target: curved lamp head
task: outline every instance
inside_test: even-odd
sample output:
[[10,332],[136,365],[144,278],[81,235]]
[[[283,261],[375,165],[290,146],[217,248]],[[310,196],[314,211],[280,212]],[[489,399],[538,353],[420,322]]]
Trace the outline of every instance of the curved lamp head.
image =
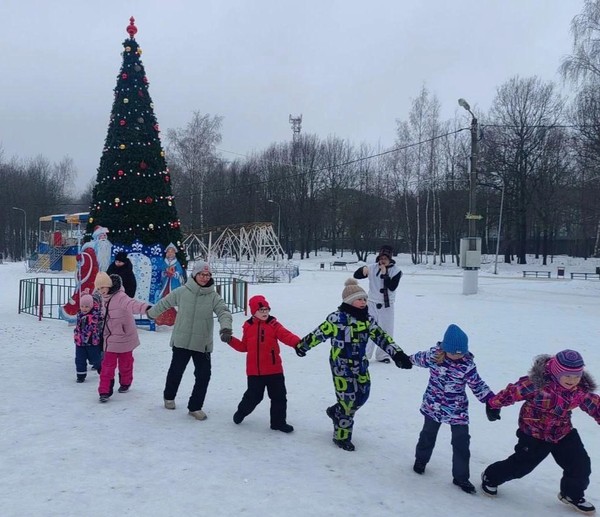
[[470,112],[470,106],[466,100],[462,98],[459,98],[458,101],[459,106]]

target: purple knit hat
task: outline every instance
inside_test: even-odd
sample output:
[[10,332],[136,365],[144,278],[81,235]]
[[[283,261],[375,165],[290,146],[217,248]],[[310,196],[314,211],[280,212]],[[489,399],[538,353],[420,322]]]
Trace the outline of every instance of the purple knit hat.
[[583,357],[576,351],[567,349],[557,353],[554,357],[549,360],[548,367],[550,372],[557,381],[563,376],[573,375],[574,376],[580,376],[583,374],[584,364]]

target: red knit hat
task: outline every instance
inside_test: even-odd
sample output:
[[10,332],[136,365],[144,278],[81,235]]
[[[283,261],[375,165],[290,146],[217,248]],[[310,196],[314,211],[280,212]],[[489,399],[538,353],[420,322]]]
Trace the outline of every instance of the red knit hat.
[[250,298],[249,303],[250,311],[253,316],[258,310],[262,308],[266,308],[270,309],[270,306],[264,296],[260,295],[257,295]]

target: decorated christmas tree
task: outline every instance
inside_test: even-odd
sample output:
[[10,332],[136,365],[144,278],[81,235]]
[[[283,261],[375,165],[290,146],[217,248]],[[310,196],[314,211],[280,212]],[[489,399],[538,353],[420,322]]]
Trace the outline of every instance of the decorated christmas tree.
[[90,209],[89,223],[86,229],[86,239],[94,239],[96,235],[107,230],[109,239],[112,244],[112,257],[121,252],[139,255],[134,263],[138,270],[136,276],[146,276],[147,292],[140,296],[152,302],[157,298],[160,290],[162,264],[169,244],[176,249],[176,259],[185,269],[186,259],[182,244],[182,234],[172,191],[170,174],[159,137],[159,128],[149,90],[149,84],[141,58],[142,50],[135,39],[137,29],[132,16],[126,29],[129,36],[123,43],[123,60],[114,91],[114,99],[105,143],[100,161]]

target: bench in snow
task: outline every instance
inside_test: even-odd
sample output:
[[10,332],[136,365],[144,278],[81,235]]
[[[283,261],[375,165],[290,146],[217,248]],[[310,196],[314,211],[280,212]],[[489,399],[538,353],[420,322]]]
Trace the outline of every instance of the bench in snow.
[[347,270],[347,264],[349,264],[345,261],[333,261],[335,262],[330,262],[330,269],[337,268],[342,268]]
[[572,272],[570,273],[571,279],[578,278],[583,278],[587,280],[589,278],[588,277],[600,279],[600,274],[596,273],[588,272]]
[[542,277],[551,278],[551,272],[549,271],[535,271],[530,270],[526,271],[523,271],[523,277],[532,276],[538,277]]

